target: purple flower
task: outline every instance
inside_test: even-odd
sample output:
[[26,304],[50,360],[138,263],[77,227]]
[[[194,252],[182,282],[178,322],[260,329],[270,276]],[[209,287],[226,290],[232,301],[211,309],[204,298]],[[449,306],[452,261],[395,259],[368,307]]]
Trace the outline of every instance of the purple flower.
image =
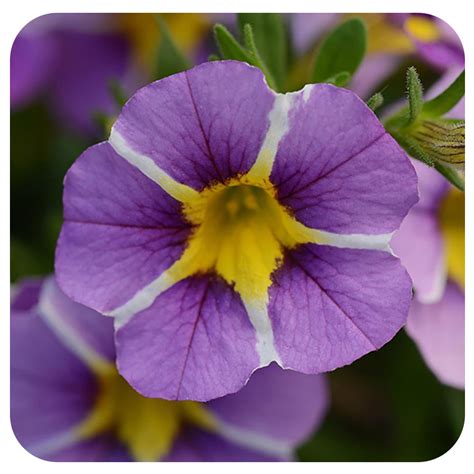
[[145,398],[133,390],[118,373],[115,367],[112,320],[69,300],[58,288],[53,278],[25,281],[16,288],[12,304],[11,335],[11,419],[15,434],[24,448],[40,458],[59,461],[262,461],[291,459],[293,449],[307,437],[321,422],[328,406],[328,388],[324,376],[305,375],[283,370],[274,365],[256,372],[242,392],[206,404]]
[[462,44],[456,32],[445,22],[438,18],[421,15],[411,15],[404,25],[405,29],[412,40],[420,57],[439,70],[444,71],[454,67],[460,68],[464,68],[464,53]]
[[407,332],[416,342],[427,364],[442,382],[458,388],[464,387],[464,284],[464,196],[460,191],[454,190],[438,172],[417,161],[413,163],[418,175],[420,202],[413,207],[392,240],[392,246],[413,279],[415,291],[415,300],[411,306],[407,326]]
[[368,26],[368,53],[361,66],[356,73],[351,83],[351,89],[362,97],[366,97],[373,93],[376,87],[380,87],[396,70],[407,57],[414,54],[441,71],[445,71],[455,68],[464,68],[464,55],[461,43],[457,35],[448,24],[438,18],[427,15],[411,14],[368,14],[362,16],[366,19]]
[[406,155],[386,132],[374,114],[354,93],[327,84],[309,85],[297,93],[277,94],[268,88],[260,70],[233,60],[207,63],[144,87],[127,102],[112,130],[109,141],[86,150],[67,173],[64,192],[64,223],[57,247],[56,264],[58,283],[72,299],[114,317],[119,371],[141,394],[169,399],[207,400],[240,390],[255,369],[276,361],[283,367],[310,374],[324,372],[343,366],[387,343],[405,323],[411,296],[411,280],[396,258],[389,252],[388,242],[417,198],[415,172]]
[[131,74],[132,62],[130,47],[123,35],[116,31],[107,31],[104,26],[107,21],[107,15],[82,14],[52,14],[37,18],[31,22],[19,33],[12,47],[11,58],[11,104],[13,108],[21,107],[43,94],[47,95],[49,104],[54,114],[67,126],[85,133],[92,133],[95,128],[93,118],[95,112],[114,113],[114,102],[109,90],[109,81],[113,79],[123,81]]
[[[152,14],[49,14],[37,18],[24,27],[15,39],[11,54],[11,104],[14,109],[24,106],[41,96],[45,96],[48,106],[63,125],[77,132],[89,134],[96,132],[94,114],[114,115],[117,107],[110,90],[110,81],[116,80],[128,94],[144,83],[155,63],[156,49],[159,39],[159,30]],[[209,29],[208,19],[202,14],[178,14],[166,16],[170,29],[180,45],[187,53],[191,53],[198,42]]]

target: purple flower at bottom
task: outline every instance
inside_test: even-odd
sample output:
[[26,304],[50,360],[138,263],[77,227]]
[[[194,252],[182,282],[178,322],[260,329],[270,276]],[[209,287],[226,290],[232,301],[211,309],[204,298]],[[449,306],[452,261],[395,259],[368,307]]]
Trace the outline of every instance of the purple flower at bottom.
[[398,259],[391,254],[387,243],[417,198],[416,176],[409,159],[362,100],[350,91],[325,84],[309,85],[296,93],[278,94],[269,89],[260,70],[237,61],[215,61],[145,86],[128,101],[113,128],[109,141],[90,148],[79,157],[66,176],[64,191],[64,223],[57,247],[56,270],[59,286],[74,300],[115,318],[118,370],[136,390],[147,396],[205,401],[237,391],[245,384],[254,370],[275,361],[283,367],[313,375],[343,366],[387,343],[405,323],[411,298],[411,281]]
[[58,288],[53,278],[25,281],[16,288],[12,303],[11,336],[11,422],[16,436],[26,450],[41,458],[57,461],[255,461],[291,460],[293,449],[319,426],[326,412],[328,403],[328,388],[324,376],[311,376],[283,370],[274,365],[256,372],[242,391],[206,404],[145,398],[133,390],[115,369],[112,320],[69,300]]

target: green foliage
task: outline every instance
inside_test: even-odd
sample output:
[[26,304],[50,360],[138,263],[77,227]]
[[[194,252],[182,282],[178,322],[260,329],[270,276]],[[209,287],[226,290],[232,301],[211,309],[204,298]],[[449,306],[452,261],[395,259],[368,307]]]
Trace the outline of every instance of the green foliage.
[[183,54],[174,41],[167,25],[164,19],[160,15],[156,15],[155,17],[161,33],[161,40],[158,48],[156,68],[154,75],[155,79],[160,79],[176,73],[181,72],[191,67],[191,64],[184,54]]
[[261,56],[257,48],[253,31],[251,24],[244,25],[243,34],[244,47],[239,43],[229,31],[226,27],[217,23],[214,27],[215,38],[221,55],[223,59],[231,59],[246,62],[261,69],[265,76],[269,86],[277,91],[277,86],[274,78]]
[[406,78],[409,110],[408,119],[407,125],[414,123],[418,117],[422,109],[423,105],[423,88],[417,72],[414,67],[410,67],[407,71],[407,80]]
[[345,86],[350,80],[351,79],[351,75],[350,73],[346,71],[342,71],[331,77],[324,82],[328,83],[341,87]]
[[373,110],[374,111],[376,110],[383,105],[384,101],[384,97],[383,97],[382,93],[378,92],[373,95],[367,100],[367,106]]
[[250,63],[252,63],[252,59],[250,53],[243,47],[239,43],[224,25],[216,24],[214,27],[214,32],[216,41],[221,55],[223,59],[229,59],[238,60]]
[[276,90],[282,91],[286,81],[288,66],[288,32],[282,15],[277,13],[239,13],[238,19],[241,35],[245,38],[246,34],[245,31],[246,25],[250,25],[253,32],[255,49],[263,62],[266,66],[274,81]]
[[343,23],[334,29],[324,41],[320,48],[315,60],[313,71],[311,77],[311,82],[327,82],[329,78],[334,77],[342,72],[346,72],[351,76],[354,74],[361,63],[365,55],[367,47],[367,31],[364,21],[358,18],[353,18]]
[[347,366],[327,374],[330,384],[331,401],[330,410],[321,428],[298,449],[298,458],[302,461],[353,462],[376,461],[380,462],[409,461],[417,462],[433,459],[445,453],[455,444],[461,432],[464,418],[464,392],[443,386],[428,369],[413,342],[402,329],[389,344]]
[[464,192],[465,137],[465,129],[464,120],[453,120],[442,118],[443,114],[451,109],[464,96],[464,72],[450,86],[433,100],[424,102],[421,82],[415,67],[409,67],[407,73],[407,84],[408,104],[386,121],[385,125],[387,130],[405,150],[409,155],[436,169],[450,182]]
[[119,81],[115,79],[111,79],[109,82],[109,90],[114,101],[118,108],[119,109],[121,109],[126,102],[128,98],[127,95]]
[[464,97],[465,91],[465,72],[464,70],[449,87],[433,99],[424,103],[423,108],[423,114],[429,116],[438,117],[448,112]]

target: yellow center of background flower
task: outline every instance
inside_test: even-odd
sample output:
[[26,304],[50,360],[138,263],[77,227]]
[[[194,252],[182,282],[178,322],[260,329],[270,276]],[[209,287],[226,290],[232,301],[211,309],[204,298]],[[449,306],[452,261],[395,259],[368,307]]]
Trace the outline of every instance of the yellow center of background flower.
[[412,15],[405,21],[404,25],[406,30],[410,34],[416,39],[422,42],[427,43],[438,41],[441,37],[440,32],[436,24],[432,19],[424,17]]
[[194,425],[213,432],[215,425],[214,419],[202,403],[187,401],[171,401],[144,397],[137,392],[120,376],[115,367],[111,366],[108,372],[98,377],[99,389],[95,404],[89,416],[79,427],[77,432],[79,439],[88,439],[103,433],[114,433],[117,437],[127,448],[132,457],[137,461],[157,461],[170,452],[176,438],[184,424]]
[[452,189],[445,199],[442,202],[439,215],[441,228],[446,248],[446,252],[448,275],[463,288],[465,284],[465,202],[464,193],[456,189]]

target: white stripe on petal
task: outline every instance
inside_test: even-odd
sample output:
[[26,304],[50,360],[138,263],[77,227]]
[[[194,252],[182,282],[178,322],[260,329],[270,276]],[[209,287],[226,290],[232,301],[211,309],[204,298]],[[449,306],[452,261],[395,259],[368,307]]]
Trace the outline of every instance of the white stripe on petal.
[[388,252],[391,252],[389,244],[393,236],[393,232],[384,234],[340,234],[323,231],[318,231],[320,243],[343,248],[380,250]]
[[199,194],[196,190],[175,180],[159,167],[150,157],[141,154],[132,149],[122,135],[113,127],[109,138],[109,142],[116,152],[132,165],[140,170],[143,174],[156,183],[166,192],[175,199],[181,202],[189,202],[196,198]]
[[[246,448],[266,454],[287,458],[291,457],[292,451],[292,447],[285,442],[248,430],[226,423],[216,418],[217,425],[216,430],[221,437],[242,447]],[[277,412],[274,416],[278,416]]]
[[161,275],[146,286],[141,289],[129,300],[123,305],[109,312],[105,313],[105,315],[115,317],[115,328],[118,329],[130,320],[137,313],[146,309],[151,306],[157,297],[176,283],[177,279],[170,275],[169,269],[160,274]]
[[57,310],[53,302],[53,298],[52,294],[55,290],[53,279],[49,278],[43,285],[40,296],[38,306],[39,313],[51,329],[62,342],[81,360],[92,370],[96,373],[100,373],[109,372],[112,363],[106,359],[87,344],[76,332],[73,328],[66,323]]
[[[435,275],[432,287],[430,292],[426,294],[416,293],[416,298],[420,303],[427,304],[432,304],[438,302],[442,297],[446,288],[447,280],[448,275],[447,274],[446,262],[441,258],[435,271]],[[415,289],[416,292],[416,286]]]
[[27,450],[36,456],[41,457],[47,456],[56,453],[81,441],[81,437],[78,428],[74,427],[64,432],[54,435],[47,439],[30,446],[24,446]]
[[251,323],[256,331],[257,342],[256,349],[260,359],[259,366],[262,367],[266,366],[274,361],[280,363],[280,359],[277,352],[274,342],[273,331],[270,318],[269,319],[267,304],[265,300],[248,300],[242,299]]
[[294,96],[293,92],[288,94],[276,94],[273,107],[269,114],[270,125],[258,155],[256,161],[246,176],[251,182],[255,181],[258,182],[269,177],[271,173],[279,143],[283,137],[289,130],[289,122],[288,117]]
[[314,229],[306,228],[304,232],[308,236],[310,241],[319,244],[332,246],[342,248],[380,250],[392,253],[392,251],[389,244],[393,236],[393,232],[384,234],[340,234]]

